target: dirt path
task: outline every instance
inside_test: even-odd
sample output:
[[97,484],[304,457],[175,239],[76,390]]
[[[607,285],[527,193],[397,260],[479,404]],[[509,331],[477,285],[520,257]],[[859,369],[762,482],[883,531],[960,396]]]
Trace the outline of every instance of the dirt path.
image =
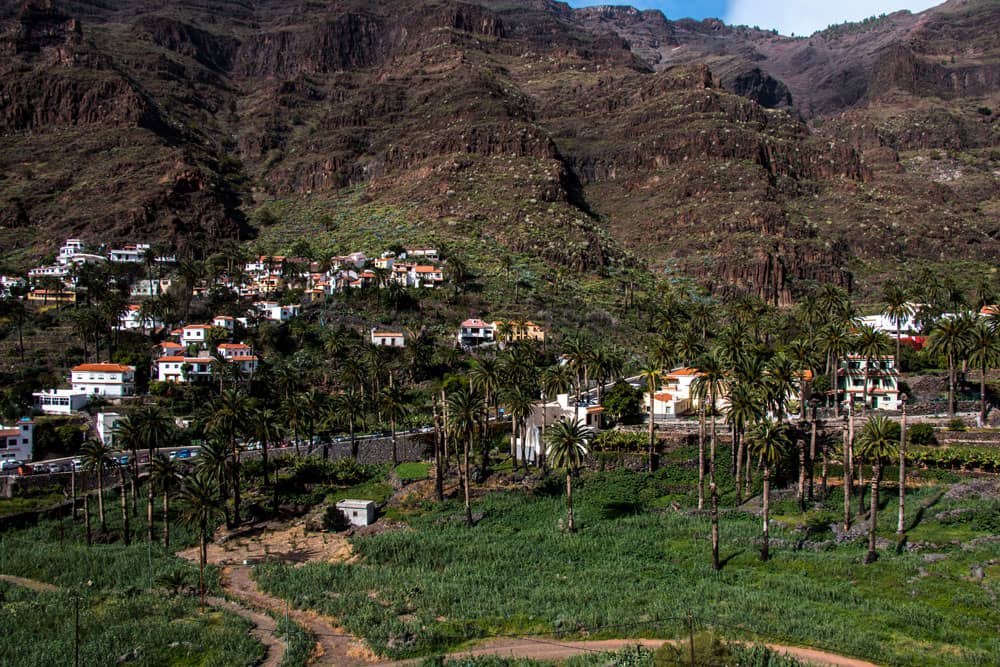
[[9,575],[0,575],[0,580],[12,584],[33,590],[43,592],[55,592],[59,590],[58,586],[30,579]]
[[[377,658],[361,640],[351,635],[341,628],[331,619],[311,611],[304,611],[288,607],[287,611],[290,619],[298,623],[315,636],[317,641],[310,664],[319,665],[335,665],[339,667],[359,667],[371,665]],[[286,612],[286,603],[259,590],[250,575],[251,569],[248,565],[223,568],[221,579],[222,586],[229,594],[244,601],[252,607],[263,608],[282,614]]]
[[226,610],[247,620],[254,626],[250,633],[266,647],[266,656],[263,662],[259,663],[261,667],[279,667],[284,658],[287,646],[284,640],[280,637],[275,620],[266,614],[252,610],[230,601],[222,598],[211,597],[206,598],[206,602],[213,607]]
[[[486,656],[494,656],[556,661],[563,660],[586,653],[612,651],[620,650],[637,644],[653,650],[670,641],[661,639],[596,640],[592,641],[565,641],[542,638],[511,638],[489,641],[470,650],[454,653],[447,657],[456,658]],[[874,663],[829,653],[814,649],[773,644],[766,644],[773,650],[818,667],[880,667]],[[403,661],[382,663],[371,667],[411,667],[419,664],[420,660]]]

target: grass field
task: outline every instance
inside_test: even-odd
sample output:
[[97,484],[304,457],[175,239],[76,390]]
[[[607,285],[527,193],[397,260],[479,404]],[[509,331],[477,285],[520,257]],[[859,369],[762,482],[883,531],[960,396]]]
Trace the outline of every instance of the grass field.
[[[910,490],[909,538],[920,550],[896,552],[893,541],[883,545],[878,563],[863,566],[864,535],[839,543],[827,525],[837,520],[843,497],[837,492],[803,518],[790,500],[775,501],[771,562],[758,561],[759,518],[750,513],[727,511],[722,520],[723,570],[715,573],[709,565],[709,516],[668,509],[671,501],[691,506],[690,470],[674,464],[653,475],[626,472],[594,473],[579,484],[576,500],[579,533],[567,534],[558,529],[566,509],[558,477],[534,494],[510,492],[487,495],[473,509],[483,517],[472,530],[462,526],[460,503],[430,506],[408,517],[413,529],[353,539],[360,561],[351,564],[267,565],[256,570],[261,587],[300,606],[316,608],[341,618],[349,630],[365,637],[377,651],[396,656],[430,654],[482,637],[542,633],[597,637],[680,637],[690,611],[699,627],[734,637],[808,645],[892,665],[988,665],[1000,654],[1000,613],[994,600],[1000,591],[1000,541],[991,538],[989,516],[996,511],[994,501],[971,492],[945,494],[950,484],[932,480]],[[879,535],[894,538],[896,493],[885,490]]]
[[[0,534],[0,572],[54,584],[61,589],[56,592],[38,592],[0,583],[0,618],[4,619],[4,639],[0,644],[0,665],[48,667],[55,664],[73,664],[76,599],[80,608],[79,663],[86,666],[113,664],[122,656],[130,657],[129,665],[178,665],[223,666],[256,664],[263,656],[264,647],[248,634],[249,624],[235,615],[208,609],[205,615],[198,613],[197,568],[158,545],[146,547],[142,519],[136,520],[137,542],[127,547],[117,540],[85,546],[81,524],[66,521],[42,521],[38,526]],[[112,537],[120,530],[118,506],[108,497],[108,535]],[[172,542],[176,549],[193,543],[193,535],[182,526],[174,526]],[[160,578],[167,573],[180,573],[181,591],[172,591]],[[294,641],[296,649],[289,664],[302,664],[303,641]],[[211,587],[216,588],[216,570],[206,570]]]

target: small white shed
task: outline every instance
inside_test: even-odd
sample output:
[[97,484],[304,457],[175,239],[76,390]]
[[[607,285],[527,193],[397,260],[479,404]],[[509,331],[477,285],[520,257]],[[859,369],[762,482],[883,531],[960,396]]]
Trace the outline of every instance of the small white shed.
[[363,526],[369,525],[375,522],[376,518],[376,505],[374,501],[367,500],[345,499],[336,503],[337,509],[341,511],[352,525]]

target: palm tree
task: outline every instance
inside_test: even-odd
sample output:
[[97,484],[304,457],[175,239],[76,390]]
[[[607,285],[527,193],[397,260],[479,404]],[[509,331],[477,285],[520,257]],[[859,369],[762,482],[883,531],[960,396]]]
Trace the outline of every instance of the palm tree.
[[[475,359],[471,362],[468,376],[471,385],[474,390],[482,393],[484,397],[484,412],[486,419],[500,389],[500,372],[498,363],[495,357],[483,357]],[[488,462],[488,429],[483,428],[484,441],[482,449],[482,462],[481,467],[486,470]]]
[[786,405],[789,395],[793,395],[797,380],[801,380],[801,374],[797,371],[795,362],[782,352],[780,352],[771,358],[767,364],[764,377],[766,391],[778,422],[783,423],[786,411]]
[[[527,420],[531,413],[534,398],[528,391],[515,384],[503,393],[503,400],[511,416],[512,424],[512,443],[520,436],[522,462],[526,473],[528,469],[527,458],[527,430],[526,426]],[[516,469],[516,448],[514,452],[515,457],[514,465]]]
[[589,361],[590,353],[589,346],[581,336],[578,334],[567,339],[564,344],[563,351],[564,356],[567,360],[568,364],[573,370],[575,374],[575,418],[579,422],[579,407],[581,396],[581,386],[586,374],[586,366]]
[[227,526],[232,525],[231,518],[228,507],[228,503],[231,473],[231,466],[228,446],[226,442],[220,439],[214,434],[210,434],[210,436],[202,446],[197,459],[197,467],[199,471],[203,471],[217,486],[225,521]]
[[655,443],[654,429],[655,425],[654,411],[655,401],[655,395],[660,386],[661,378],[661,369],[656,363],[649,363],[640,370],[640,376],[646,386],[649,398],[649,413],[648,436],[649,457],[648,468],[651,473],[654,469]]
[[712,533],[712,563],[715,570],[722,569],[719,557],[719,532],[718,495],[715,475],[717,443],[716,432],[716,411],[717,398],[728,393],[729,377],[722,359],[715,349],[709,354],[704,357],[698,366],[700,374],[692,383],[692,394],[702,402],[708,398],[708,408],[711,412],[710,433],[709,481]]
[[449,429],[453,437],[463,443],[463,462],[460,468],[460,475],[463,479],[464,485],[465,511],[467,525],[472,528],[473,524],[471,508],[470,450],[474,441],[479,420],[480,403],[481,399],[470,387],[462,385],[447,398],[447,415]]
[[186,476],[182,481],[178,495],[182,505],[181,522],[197,529],[199,536],[199,587],[201,602],[201,613],[204,614],[205,598],[204,569],[207,561],[207,542],[209,533],[213,523],[224,503],[219,496],[213,480],[205,471],[200,470],[195,473]]
[[[559,394],[567,393],[571,388],[573,384],[572,370],[566,365],[557,364],[543,369],[540,378],[540,387],[542,391],[543,398],[541,405],[543,421],[541,439],[544,444],[546,440],[547,420],[546,402],[555,401]],[[544,473],[546,467],[545,450],[544,445],[540,450],[540,465]]]
[[943,319],[936,324],[932,330],[928,342],[928,351],[935,355],[943,354],[947,358],[949,383],[948,396],[948,411],[949,417],[955,417],[955,392],[957,381],[957,362],[966,351],[970,338],[971,318],[964,315],[958,317]]
[[409,406],[407,396],[398,385],[393,385],[390,375],[390,385],[384,388],[380,394],[379,401],[381,408],[390,420],[393,460],[393,466],[398,465],[397,434],[396,427],[398,422],[406,418],[409,413]]
[[858,439],[857,450],[860,457],[870,462],[873,470],[871,481],[870,518],[868,552],[864,563],[874,563],[878,557],[876,550],[876,534],[879,490],[884,462],[898,453],[899,426],[883,414],[869,418],[863,427]]
[[[27,308],[23,302],[12,296],[0,298],[0,315],[8,317],[15,323],[18,334],[18,349],[20,361],[24,362],[23,326],[27,319],[28,315]],[[84,354],[86,358],[86,348]]]
[[236,389],[225,389],[212,404],[212,413],[208,420],[208,427],[217,433],[222,441],[227,443],[231,456],[232,491],[233,497],[233,510],[232,523],[237,526],[241,523],[240,510],[241,500],[240,449],[237,438],[248,422],[249,410],[249,399],[243,391]]
[[162,495],[163,529],[162,536],[164,549],[169,548],[169,539],[170,535],[169,524],[169,498],[176,488],[180,478],[180,469],[177,462],[161,454],[151,460],[149,484],[159,490]]
[[84,469],[96,473],[98,490],[98,510],[100,531],[104,534],[106,527],[104,504],[104,470],[111,466],[111,448],[100,441],[91,439],[82,444],[80,451]]
[[980,321],[975,323],[969,331],[967,352],[968,356],[968,362],[980,370],[980,408],[979,421],[981,425],[986,423],[986,414],[987,410],[985,397],[986,377],[989,368],[996,368],[1000,363],[1000,340],[987,324]]
[[356,436],[356,427],[362,420],[366,412],[365,402],[361,394],[353,388],[349,388],[334,396],[331,402],[331,419],[342,424],[346,422],[348,426],[351,445],[352,458],[358,459],[358,446]]
[[[270,484],[268,479],[269,469],[269,463],[268,452],[270,443],[275,442],[280,438],[281,426],[277,413],[271,408],[259,408],[251,410],[249,429],[251,436],[260,443],[263,481],[263,489],[266,496]],[[272,500],[272,512],[277,512],[277,469],[275,475]]]
[[751,384],[744,382],[738,382],[731,385],[729,396],[729,405],[727,413],[727,420],[732,427],[734,438],[734,448],[736,452],[735,478],[736,488],[736,506],[742,504],[742,476],[746,445],[744,435],[749,425],[758,422],[764,415],[764,400],[760,391]]
[[786,425],[768,420],[764,420],[757,425],[748,436],[750,450],[763,464],[763,541],[760,559],[766,562],[769,558],[769,514],[770,492],[770,477],[772,468],[779,463],[790,444]]
[[548,441],[547,458],[554,468],[564,468],[566,475],[567,510],[567,530],[575,533],[575,525],[572,496],[572,475],[583,463],[588,452],[587,448],[594,436],[593,429],[563,417],[551,427],[547,435]]
[[896,363],[898,368],[901,353],[900,330],[902,322],[906,321],[915,314],[914,307],[908,300],[905,291],[894,282],[890,281],[883,286],[883,299],[885,303],[883,314],[895,325],[896,351]]
[[131,539],[126,485],[125,476],[125,468],[127,467],[119,462],[115,466],[119,479],[119,489],[121,506],[122,522],[122,535],[125,546],[129,546]]
[[869,401],[869,394],[870,376],[872,361],[887,354],[891,345],[887,335],[870,325],[861,325],[858,330],[855,343],[857,353],[865,358],[863,400],[863,408],[866,412],[870,408]]
[[845,325],[841,323],[831,323],[823,329],[820,335],[821,349],[826,356],[827,370],[830,376],[830,384],[835,416],[839,418],[839,393],[837,383],[837,370],[840,358],[847,353],[851,346],[851,338]]
[[[174,427],[173,420],[163,409],[154,404],[143,406],[133,414],[132,418],[136,425],[140,442],[147,450],[148,460],[152,462],[159,448],[167,444],[170,432]],[[147,542],[152,543],[153,539],[153,518],[154,490],[151,484],[147,489]],[[138,470],[136,466],[134,474],[138,475]]]

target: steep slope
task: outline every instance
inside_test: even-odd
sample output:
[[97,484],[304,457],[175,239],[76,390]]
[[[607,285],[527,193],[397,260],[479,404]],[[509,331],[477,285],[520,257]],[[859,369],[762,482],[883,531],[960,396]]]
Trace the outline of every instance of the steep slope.
[[[768,69],[789,44],[800,50],[805,42],[711,22],[667,21],[657,13],[601,8],[584,11],[546,0],[288,2],[283,0],[232,1],[20,2],[0,1],[0,243],[30,260],[68,234],[109,241],[145,236],[203,253],[219,239],[253,236],[247,217],[261,206],[329,212],[352,201],[404,211],[424,236],[486,239],[574,270],[605,272],[641,259],[654,268],[693,276],[716,290],[748,289],[775,303],[788,303],[799,287],[815,280],[850,286],[854,271],[880,271],[887,258],[988,260],[997,251],[996,176],[991,148],[998,145],[993,117],[969,101],[973,91],[993,91],[991,41],[982,37],[982,4],[952,4],[929,17],[891,16],[885,25],[908,26],[912,58],[872,45],[880,60],[848,114],[802,122],[803,102],[829,108],[821,85],[813,97],[797,88],[804,79]],[[983,52],[978,70],[963,50],[964,79],[949,60],[929,75],[923,63],[933,51],[939,61],[967,42]],[[952,146],[961,175],[945,182],[924,151]],[[867,39],[864,32],[813,39]]]

